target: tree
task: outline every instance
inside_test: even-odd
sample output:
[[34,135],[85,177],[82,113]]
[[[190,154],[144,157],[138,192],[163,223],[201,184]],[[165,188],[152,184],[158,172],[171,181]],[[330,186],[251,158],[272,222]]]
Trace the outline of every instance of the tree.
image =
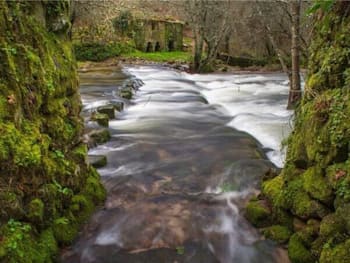
[[292,34],[291,53],[291,63],[292,71],[291,69],[290,88],[287,108],[290,109],[294,108],[301,98],[301,94],[300,71],[300,20],[301,0],[300,0],[290,2],[291,15],[292,23],[291,30]]
[[[188,21],[193,33],[194,42],[193,59],[192,68],[194,71],[201,72],[210,70],[217,55],[219,46],[230,31],[230,22],[231,0],[222,1],[204,0],[187,0],[185,4],[187,17]],[[206,55],[203,57],[204,50]]]
[[[256,3],[257,9],[264,28],[273,48],[274,48],[283,70],[288,75],[290,88],[287,108],[291,109],[295,107],[301,98],[300,69],[300,65],[301,43],[305,46],[306,41],[301,37],[300,22],[300,18],[302,2],[301,0],[286,1],[287,0],[276,0],[270,3],[258,1]],[[291,40],[290,53],[286,53],[283,48],[281,48],[276,40],[278,36],[274,30],[277,25],[279,28],[278,32],[284,32]],[[269,12],[278,7],[285,15],[283,20],[275,21],[269,17]],[[289,57],[291,62],[289,67]]]

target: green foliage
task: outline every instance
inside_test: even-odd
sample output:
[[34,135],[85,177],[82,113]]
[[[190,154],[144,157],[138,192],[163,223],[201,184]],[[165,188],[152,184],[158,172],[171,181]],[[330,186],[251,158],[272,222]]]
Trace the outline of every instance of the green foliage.
[[[25,234],[31,231],[31,226],[15,220],[14,219],[10,219],[7,224],[8,229],[9,233],[9,239],[7,240],[6,247],[11,254],[12,251],[12,253],[16,252],[18,245],[18,243],[22,241],[25,237]],[[20,254],[21,258],[22,256],[23,258],[24,254],[22,251]]]
[[185,250],[184,246],[178,246],[177,248],[176,246],[176,251],[178,255],[184,255],[185,251]]
[[66,195],[70,195],[74,192],[72,190],[66,187],[64,187],[55,180],[53,180],[53,182],[58,192],[62,194],[68,196]]
[[336,0],[316,0],[311,7],[307,10],[307,14],[309,15],[313,14],[319,10],[322,10],[324,12],[329,12],[333,6]]
[[339,182],[336,190],[336,194],[347,201],[350,201],[350,182],[348,178],[344,178]]
[[123,35],[125,35],[129,30],[132,23],[132,19],[133,19],[131,12],[128,10],[122,10],[119,15],[112,20],[112,23],[115,29]]
[[128,43],[121,43],[110,43],[106,44],[102,43],[75,43],[74,46],[76,56],[77,60],[82,61],[102,61],[112,57],[120,56],[122,54],[128,53],[132,51],[133,47]]
[[157,52],[150,52],[134,51],[134,52],[123,55],[123,57],[128,58],[142,59],[145,60],[159,62],[172,62],[187,63],[191,61],[191,56],[193,55],[189,52],[179,51],[165,52],[167,51]]

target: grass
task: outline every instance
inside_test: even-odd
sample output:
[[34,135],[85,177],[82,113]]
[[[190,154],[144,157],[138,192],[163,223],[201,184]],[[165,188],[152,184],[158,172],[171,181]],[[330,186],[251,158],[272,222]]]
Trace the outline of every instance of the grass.
[[147,52],[135,51],[130,53],[121,55],[125,58],[130,58],[141,59],[150,61],[161,62],[174,62],[187,63],[191,61],[191,53],[189,52],[180,51],[166,52],[165,51],[159,52]]

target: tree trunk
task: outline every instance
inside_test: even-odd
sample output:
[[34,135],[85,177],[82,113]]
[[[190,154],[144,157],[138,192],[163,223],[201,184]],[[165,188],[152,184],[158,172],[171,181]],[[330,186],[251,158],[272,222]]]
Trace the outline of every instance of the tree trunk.
[[200,35],[195,37],[195,46],[193,62],[193,71],[197,72],[200,70],[202,59],[203,46],[204,42],[202,37]]
[[292,63],[291,78],[290,89],[287,108],[290,109],[294,108],[301,98],[300,70],[300,16],[301,0],[297,0],[290,3],[291,7],[292,25],[292,44],[291,49]]

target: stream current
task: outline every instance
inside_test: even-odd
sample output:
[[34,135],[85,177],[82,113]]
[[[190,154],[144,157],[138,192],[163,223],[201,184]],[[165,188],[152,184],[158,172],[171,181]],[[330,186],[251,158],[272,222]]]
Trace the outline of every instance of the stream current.
[[[291,111],[285,110],[288,93],[288,87],[285,76],[281,74],[224,74],[192,75],[170,69],[152,66],[138,66],[123,69],[145,82],[133,98],[109,125],[112,138],[109,142],[92,149],[88,153],[107,155],[108,165],[98,170],[108,194],[104,207],[96,212],[84,228],[75,243],[62,254],[61,261],[67,263],[227,263],[289,262],[285,252],[270,240],[264,240],[242,215],[244,206],[249,198],[256,193],[259,180],[267,171],[283,165],[284,155],[280,148],[281,140],[288,135],[290,128]],[[84,105],[83,114],[87,119],[91,111],[97,107],[120,99],[116,94],[126,77],[116,68],[97,68],[82,75],[81,93]]]

